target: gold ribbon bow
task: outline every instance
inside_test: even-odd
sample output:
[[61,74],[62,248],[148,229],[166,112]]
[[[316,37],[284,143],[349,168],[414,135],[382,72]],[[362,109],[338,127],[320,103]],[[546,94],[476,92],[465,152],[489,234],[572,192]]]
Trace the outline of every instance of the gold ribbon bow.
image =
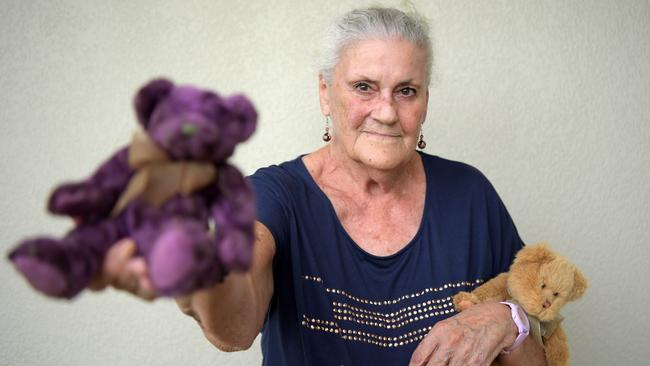
[[216,178],[217,172],[216,168],[212,163],[191,161],[171,161],[167,154],[153,142],[145,132],[139,130],[134,135],[128,151],[128,164],[136,171],[130,180],[125,190],[119,198],[112,211],[111,215],[117,215],[133,200],[137,198],[155,207],[159,207],[170,198],[177,194],[187,195],[208,185]]
[[563,318],[562,316],[554,320],[546,321],[540,321],[538,318],[531,315],[528,315],[529,320],[531,329],[531,333],[535,338],[540,345],[544,346],[545,340],[549,338],[553,333],[559,324],[562,322]]

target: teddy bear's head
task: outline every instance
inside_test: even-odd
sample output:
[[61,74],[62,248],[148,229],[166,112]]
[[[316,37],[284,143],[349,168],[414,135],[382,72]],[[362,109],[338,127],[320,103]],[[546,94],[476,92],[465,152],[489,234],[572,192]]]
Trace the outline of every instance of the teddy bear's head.
[[171,81],[164,79],[156,79],[141,88],[135,97],[134,105],[138,121],[156,144],[167,152],[172,160],[196,160],[221,162],[233,154],[236,144],[247,139],[255,129],[257,114],[253,106],[247,98],[242,95],[223,97],[212,92],[203,90],[190,86],[175,86]]
[[550,321],[555,320],[560,316],[559,312],[565,303],[578,299],[583,295],[587,287],[587,282],[583,274],[565,258],[549,249],[546,245],[532,245],[520,250],[510,268],[507,285],[510,295],[522,305],[528,314],[533,315],[542,321]]

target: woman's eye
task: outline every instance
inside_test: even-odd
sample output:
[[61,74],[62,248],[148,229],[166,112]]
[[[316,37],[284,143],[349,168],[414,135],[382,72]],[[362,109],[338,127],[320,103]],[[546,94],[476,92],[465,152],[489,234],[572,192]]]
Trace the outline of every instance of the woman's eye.
[[416,95],[416,91],[414,88],[408,87],[406,87],[399,90],[399,94],[402,96],[407,96],[405,97]]
[[355,89],[362,92],[367,92],[371,90],[371,88],[369,84],[362,82],[358,83],[357,82],[354,86]]

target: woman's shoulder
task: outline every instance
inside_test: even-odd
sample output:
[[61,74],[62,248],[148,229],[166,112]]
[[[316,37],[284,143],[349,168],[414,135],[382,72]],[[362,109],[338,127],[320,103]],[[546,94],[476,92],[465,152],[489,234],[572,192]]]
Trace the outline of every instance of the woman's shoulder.
[[478,169],[470,164],[441,157],[440,156],[421,153],[423,163],[425,170],[434,174],[439,177],[472,179],[485,180],[486,178],[484,174]]
[[254,173],[248,176],[247,179],[256,187],[262,186],[271,187],[290,191],[294,189],[299,185],[304,184],[304,174],[305,168],[301,156],[278,164],[271,165],[257,169]]
[[438,156],[421,153],[424,167],[429,183],[439,187],[444,187],[453,191],[482,190],[492,191],[493,187],[487,177],[477,168],[467,163],[448,159]]
[[297,174],[300,170],[303,163],[301,162],[302,155],[293,159],[285,161],[281,163],[277,164],[273,164],[263,167],[257,169],[254,173],[249,176],[249,178],[270,177],[280,177],[290,175],[288,176]]

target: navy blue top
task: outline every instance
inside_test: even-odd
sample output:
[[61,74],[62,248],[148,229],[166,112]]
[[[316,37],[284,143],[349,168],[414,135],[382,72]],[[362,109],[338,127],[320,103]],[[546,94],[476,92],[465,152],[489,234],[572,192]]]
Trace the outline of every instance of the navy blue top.
[[491,184],[478,170],[468,165],[421,153],[427,182],[423,217],[417,234],[401,251],[389,256],[375,256],[361,249],[349,236],[338,219],[330,201],[311,176],[300,158],[259,170],[249,178],[256,192],[258,220],[268,228],[275,239],[276,249],[273,266],[274,291],[262,333],[263,364],[276,366],[297,365],[406,365],[419,342],[436,322],[454,314],[451,298],[459,290],[469,290],[509,268],[515,254],[523,244],[507,211]]

